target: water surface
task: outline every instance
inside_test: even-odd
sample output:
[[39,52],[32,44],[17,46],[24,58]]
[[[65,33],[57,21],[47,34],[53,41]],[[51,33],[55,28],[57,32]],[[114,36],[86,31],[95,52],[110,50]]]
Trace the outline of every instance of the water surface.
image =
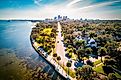
[[[31,45],[30,39],[30,35],[32,27],[33,24],[31,22],[27,21],[9,21],[11,22],[5,21],[0,21],[0,58],[4,60],[2,61],[0,61],[0,68],[2,68],[12,64],[15,60],[12,60],[8,57],[3,59],[3,55],[4,55],[5,57],[7,56],[3,54],[10,55],[8,54],[13,54],[14,52],[14,57],[16,57],[16,58],[25,62],[26,62],[28,68],[29,67],[30,69],[34,69],[38,67],[41,67],[43,71],[47,72],[54,78],[52,79],[57,79],[55,78],[59,77],[59,76],[49,64],[40,56],[38,54],[33,48]],[[9,65],[4,65],[4,64],[8,64]],[[4,72],[2,71],[1,71],[2,73]],[[17,70],[19,71],[18,68]],[[16,64],[15,65],[16,67]]]

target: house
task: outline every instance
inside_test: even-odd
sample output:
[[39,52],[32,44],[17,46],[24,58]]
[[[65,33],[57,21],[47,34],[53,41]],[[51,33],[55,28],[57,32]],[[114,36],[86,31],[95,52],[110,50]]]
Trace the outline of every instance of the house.
[[87,46],[93,47],[97,47],[97,45],[96,41],[92,38],[88,40]]
[[76,39],[76,40],[80,41],[78,40],[82,40],[82,37],[81,36],[77,36]]

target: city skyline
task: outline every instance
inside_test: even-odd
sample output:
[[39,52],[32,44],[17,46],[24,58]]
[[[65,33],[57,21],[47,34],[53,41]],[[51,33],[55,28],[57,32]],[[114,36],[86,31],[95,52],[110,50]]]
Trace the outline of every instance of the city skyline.
[[72,18],[77,19],[83,18],[83,19],[87,18],[88,19],[108,19],[121,19],[121,0],[103,0],[25,0],[27,1],[21,0],[1,0],[0,3],[0,10],[1,14],[0,15],[0,19],[39,19],[52,18],[56,16],[57,15],[67,16],[72,19]]

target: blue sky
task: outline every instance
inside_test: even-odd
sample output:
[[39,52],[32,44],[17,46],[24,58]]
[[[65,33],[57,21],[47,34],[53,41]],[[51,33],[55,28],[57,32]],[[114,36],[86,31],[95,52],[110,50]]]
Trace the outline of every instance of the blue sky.
[[59,14],[64,16],[65,15],[69,16],[71,18],[80,18],[97,19],[121,19],[121,0],[0,0],[0,19],[38,19],[53,18],[55,16],[59,15]]

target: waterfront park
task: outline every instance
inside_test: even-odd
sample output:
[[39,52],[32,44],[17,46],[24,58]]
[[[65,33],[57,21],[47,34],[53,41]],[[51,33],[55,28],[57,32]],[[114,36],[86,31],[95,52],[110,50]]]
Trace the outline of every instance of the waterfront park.
[[41,56],[51,64],[55,69],[60,74],[67,79],[74,80],[116,80],[121,78],[120,73],[121,75],[121,66],[120,62],[121,50],[121,41],[120,43],[121,37],[121,26],[120,28],[121,22],[115,21],[105,21],[92,20],[94,21],[88,20],[62,20],[56,21],[58,20],[54,21],[41,21],[37,23],[36,23],[35,27],[32,28],[31,37],[30,35],[31,39],[32,45],[37,52]]

